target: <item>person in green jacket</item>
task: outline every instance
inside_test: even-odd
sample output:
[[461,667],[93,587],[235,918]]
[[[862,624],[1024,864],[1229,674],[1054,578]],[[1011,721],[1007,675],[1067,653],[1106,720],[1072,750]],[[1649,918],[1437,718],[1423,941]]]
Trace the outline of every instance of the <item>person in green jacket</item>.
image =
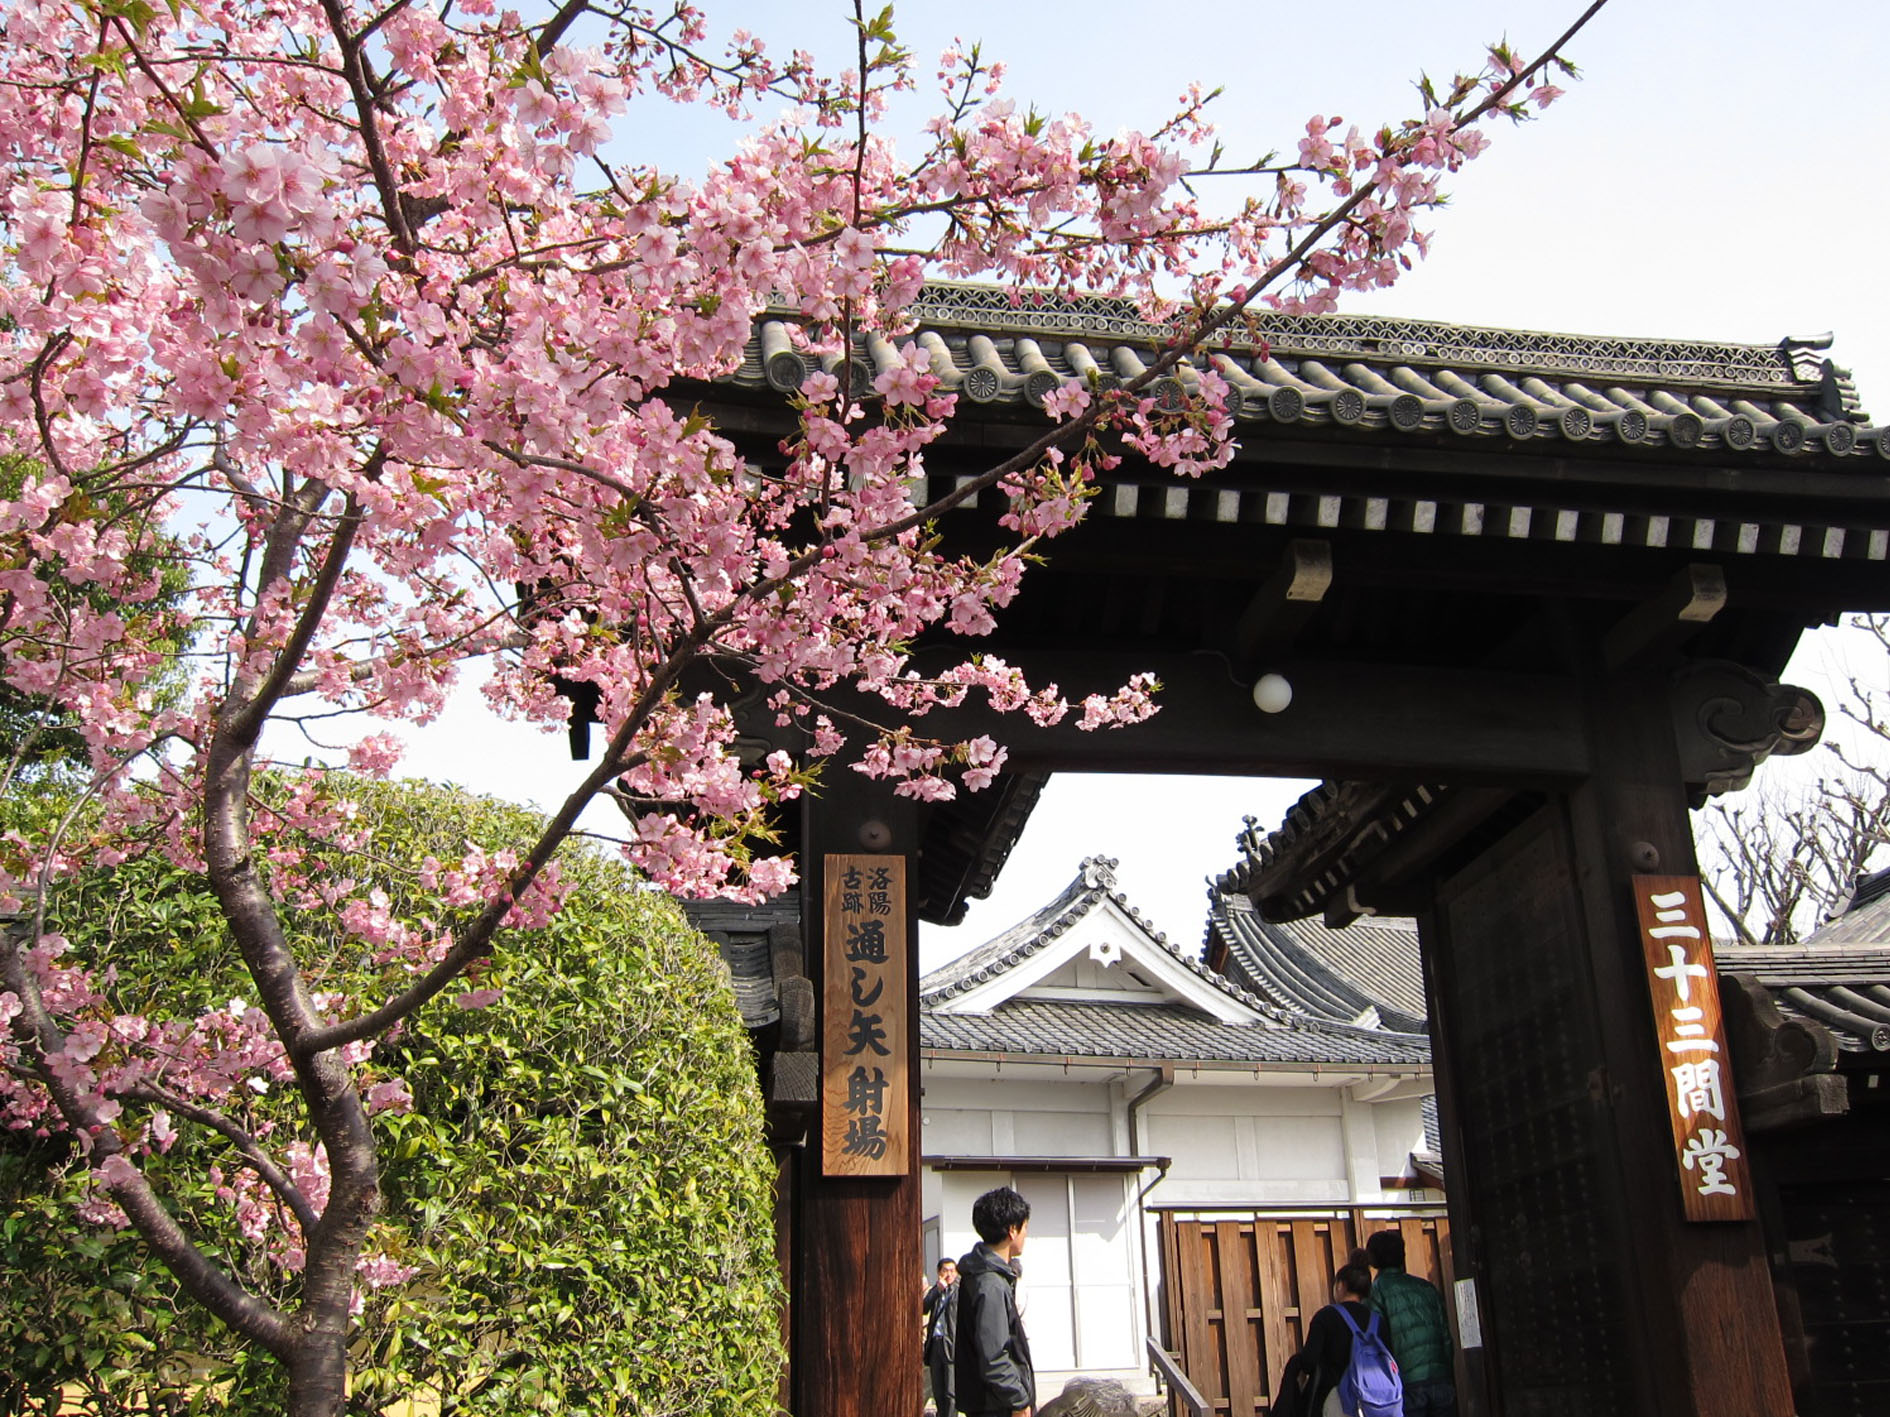
[[1389,1345],[1403,1381],[1405,1417],[1454,1417],[1457,1412],[1453,1361],[1454,1345],[1441,1296],[1430,1283],[1405,1272],[1406,1250],[1402,1235],[1396,1230],[1383,1230],[1370,1236],[1366,1246],[1370,1264],[1376,1272],[1369,1300],[1370,1309],[1384,1316]]

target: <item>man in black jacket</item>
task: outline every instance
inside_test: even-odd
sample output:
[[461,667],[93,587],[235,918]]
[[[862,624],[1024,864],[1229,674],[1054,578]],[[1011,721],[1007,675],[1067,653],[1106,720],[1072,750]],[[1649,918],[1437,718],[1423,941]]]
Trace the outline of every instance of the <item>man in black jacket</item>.
[[962,1417],[1032,1417],[1035,1403],[1034,1370],[1016,1302],[1017,1258],[1025,1243],[1031,1206],[1015,1190],[1002,1186],[979,1197],[972,1208],[972,1222],[982,1241],[959,1262],[955,1398]]
[[957,1267],[955,1261],[945,1257],[938,1262],[937,1282],[926,1291],[923,1301],[924,1329],[923,1357],[928,1368],[937,1417],[955,1417],[954,1384],[955,1344],[957,1309]]

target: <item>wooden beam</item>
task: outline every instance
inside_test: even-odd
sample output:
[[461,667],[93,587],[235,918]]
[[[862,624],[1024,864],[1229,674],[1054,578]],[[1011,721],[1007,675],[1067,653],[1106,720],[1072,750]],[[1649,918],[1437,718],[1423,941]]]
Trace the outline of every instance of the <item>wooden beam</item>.
[[[920,735],[952,742],[986,733],[1008,747],[1012,770],[1151,772],[1392,780],[1443,780],[1456,784],[1525,787],[1572,781],[1588,772],[1589,760],[1574,683],[1559,676],[1462,669],[1304,662],[1270,665],[1292,685],[1292,703],[1280,714],[1263,714],[1253,704],[1251,683],[1235,676],[1219,656],[1012,650],[1005,656],[1039,686],[1054,682],[1072,702],[1091,692],[1111,693],[1136,672],[1154,672],[1164,686],[1156,716],[1130,728],[1082,732],[1075,709],[1057,727],[1039,728],[1021,713],[993,713],[978,694],[961,709],[934,711],[913,725]],[[838,708],[871,719],[888,719],[892,712],[863,697],[835,697]],[[914,667],[942,669],[951,661],[928,651]]]
[[1279,568],[1255,593],[1238,621],[1235,633],[1236,661],[1248,666],[1288,650],[1327,594],[1333,579],[1331,543],[1325,540],[1297,539],[1287,542]]
[[[1326,906],[1325,921],[1330,928],[1341,928],[1357,919],[1367,909],[1394,914],[1393,902],[1404,903],[1395,893],[1417,880],[1435,862],[1512,801],[1517,794],[1500,788],[1480,788],[1454,791],[1413,823],[1405,832],[1388,840],[1381,852],[1354,867],[1354,878]],[[1275,874],[1288,875],[1284,863],[1275,863]]]
[[1687,564],[1676,573],[1661,593],[1630,610],[1606,635],[1601,649],[1610,672],[1645,664],[1672,652],[1720,613],[1727,603],[1727,587],[1722,569],[1710,564]]

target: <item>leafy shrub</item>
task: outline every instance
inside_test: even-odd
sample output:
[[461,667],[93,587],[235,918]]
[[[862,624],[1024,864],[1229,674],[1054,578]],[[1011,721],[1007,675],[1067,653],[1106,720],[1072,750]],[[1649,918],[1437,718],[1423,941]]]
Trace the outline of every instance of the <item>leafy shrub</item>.
[[[386,1206],[371,1247],[417,1270],[406,1283],[368,1293],[353,1343],[352,1411],[375,1412],[397,1399],[432,1393],[447,1413],[753,1414],[772,1410],[780,1359],[772,1236],[772,1181],[751,1054],[719,959],[671,901],[597,851],[575,846],[559,858],[570,895],[547,929],[510,932],[477,986],[503,991],[490,1009],[456,1008],[450,992],[375,1055],[376,1068],[407,1080],[415,1109],[376,1117]],[[86,1172],[66,1159],[64,1144],[13,1138],[0,1153],[0,1272],[35,1277],[0,1294],[0,1346],[20,1371],[0,1410],[22,1410],[31,1382],[82,1381],[93,1411],[280,1411],[275,1368],[192,1308],[133,1234],[88,1226],[70,1208]],[[55,900],[52,923],[89,964],[116,967],[118,1005],[157,1016],[248,992],[204,882],[151,855],[73,882]],[[411,882],[425,857],[458,858],[469,840],[492,851],[528,837],[532,821],[522,810],[434,786],[344,783],[374,833],[367,847],[330,866],[384,887],[398,916],[419,897]],[[296,1283],[241,1237],[207,1177],[212,1163],[235,1169],[219,1138],[191,1134],[150,1167],[155,1180],[221,1260],[280,1297]],[[321,913],[286,919],[304,960],[331,959],[321,987],[348,987],[350,948]],[[257,1097],[249,1122],[275,1125],[271,1146],[302,1134],[292,1097]]]

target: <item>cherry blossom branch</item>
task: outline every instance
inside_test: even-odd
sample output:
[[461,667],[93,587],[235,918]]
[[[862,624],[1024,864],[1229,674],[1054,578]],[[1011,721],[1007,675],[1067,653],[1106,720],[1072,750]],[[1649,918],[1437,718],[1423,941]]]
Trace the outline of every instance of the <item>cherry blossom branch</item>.
[[[93,125],[99,88],[102,80],[102,74],[95,70],[87,84],[81,123],[81,137],[79,153],[73,170],[71,221],[75,226],[80,222],[83,211],[83,191],[87,168],[93,149]],[[102,50],[106,36],[106,22],[101,19],[99,42]]]
[[615,492],[633,508],[643,501],[632,487],[602,470],[576,461],[546,455],[526,453],[490,439],[482,439],[482,445],[522,467],[533,466],[570,472]]
[[[420,655],[432,663],[444,659],[463,660],[495,653],[524,649],[532,643],[532,636],[522,631],[511,632],[488,644],[466,648],[466,643],[473,635],[507,617],[510,611],[500,611],[466,633],[422,651]],[[366,683],[395,663],[411,661],[413,654],[395,651],[389,654],[358,661],[348,667],[347,678],[353,684]],[[302,670],[291,676],[282,688],[277,702],[318,691],[326,678],[321,670]]]
[[[1004,759],[989,738],[948,746],[915,735],[924,714],[978,690],[1042,723],[1070,711],[1060,692],[989,660],[918,678],[911,644],[931,626],[975,634],[1013,594],[1030,544],[1081,517],[1106,436],[1185,473],[1232,449],[1216,377],[1181,411],[1155,409],[1150,390],[1275,288],[1313,299],[1381,279],[1436,182],[1477,146],[1450,131],[1527,80],[1506,49],[1422,118],[1333,154],[1316,218],[1290,173],[1224,223],[1201,215],[1181,150],[1203,135],[1198,89],[1154,133],[1092,141],[1080,120],[1036,122],[1009,108],[975,50],[942,65],[946,108],[916,169],[875,136],[881,107],[913,69],[889,24],[851,3],[860,67],[843,81],[734,37],[717,67],[692,5],[552,0],[536,28],[509,13],[455,16],[446,0],[235,0],[230,17],[316,37],[306,61],[239,27],[222,39],[183,13],[109,17],[136,40],[125,66],[96,64],[98,12],[53,8],[43,44],[0,81],[0,107],[23,118],[0,334],[16,440],[36,464],[0,506],[4,683],[69,710],[101,765],[173,735],[189,747],[97,788],[82,816],[14,842],[43,911],[59,873],[87,869],[71,839],[95,822],[100,862],[150,849],[205,873],[261,1003],[241,1023],[277,1079],[286,1061],[330,1168],[329,1202],[317,1221],[263,1171],[320,1194],[187,1071],[197,1043],[120,1039],[173,1109],[238,1146],[245,1186],[308,1240],[292,1318],[293,1374],[324,1417],[341,1406],[348,1298],[380,1186],[363,1048],[558,905],[555,855],[600,795],[633,809],[624,854],[664,886],[766,896],[789,884],[766,814],[812,778],[783,751],[757,772],[734,748],[746,684],[761,679],[818,758],[844,744],[821,704],[877,735],[855,767],[924,795],[988,783]],[[492,692],[539,720],[566,684],[592,692],[610,743],[552,817],[496,859],[478,851],[421,886],[457,934],[420,943],[359,885],[308,874],[309,850],[351,852],[355,834],[317,774],[277,798],[262,788],[266,724],[313,721],[287,703],[425,722],[464,657],[493,654]],[[1041,439],[913,512],[921,456],[952,416],[921,349],[878,375],[882,417],[851,407],[855,326],[899,330],[923,275],[934,214],[944,217],[934,259],[1017,286],[1123,294],[1176,314],[1152,368],[1112,390],[1057,389]],[[193,1262],[130,1160],[83,1055],[106,999],[26,983],[0,1062],[66,1073],[16,1096],[93,1144],[100,1181],[179,1267]],[[654,396],[729,368],[778,294],[844,362],[806,387],[783,475],[750,476],[730,435]],[[648,167],[577,187],[626,102],[649,90],[730,112],[771,91],[806,103],[684,190]],[[379,999],[312,994],[323,969],[289,943],[290,912],[319,900],[348,940],[400,928]],[[941,546],[921,525],[993,486],[1010,498],[1005,550],[981,557]],[[182,566],[192,620],[219,645],[207,674],[140,609]],[[1083,727],[1130,721],[1157,687],[1141,676],[1114,696],[1085,699]],[[209,526],[167,543],[160,519],[214,496]],[[1218,300],[1209,246],[1256,281]],[[10,974],[78,977],[11,948]],[[375,737],[359,745],[358,767],[386,771],[389,754]],[[1166,280],[1186,282],[1192,306],[1159,299]],[[606,38],[594,56],[571,44],[598,27]],[[535,617],[514,587],[544,587]],[[194,680],[166,702],[165,673]]]
[[69,470],[59,452],[52,434],[51,417],[45,403],[43,382],[47,365],[73,341],[69,331],[60,331],[47,337],[37,355],[25,371],[41,446],[50,464],[59,475],[69,477]]
[[[252,744],[266,718],[291,683],[322,622],[352,550],[361,517],[359,505],[351,492],[309,594],[309,599],[271,669],[269,676],[225,722],[232,738]],[[377,449],[370,462],[385,456]]]
[[[1132,396],[1175,369],[1189,353],[1240,317],[1261,294],[1298,265],[1380,187],[1375,178],[1362,185],[1315,224],[1286,253],[1270,264],[1248,288],[1197,324],[1186,339],[1175,340],[1141,374],[1123,384],[1121,393]],[[887,540],[920,526],[1037,463],[1054,448],[1065,446],[1078,435],[1093,432],[1102,420],[1105,405],[1098,400],[1077,417],[1043,435],[993,469],[969,479],[925,507],[861,535],[863,540]],[[1531,65],[1519,70],[1453,127],[1461,130],[1500,104],[1528,78],[1548,64],[1609,1],[1595,0]],[[816,552],[797,560],[793,574],[803,574],[819,560]]]
[[567,0],[538,31],[534,41],[535,48],[541,59],[551,53],[559,43],[567,29],[592,7],[588,0]]
[[408,226],[399,181],[392,168],[375,116],[377,100],[368,81],[364,49],[359,38],[348,34],[346,14],[341,0],[320,0],[341,56],[343,76],[353,98],[357,130],[380,199],[382,214],[398,251],[410,257],[416,249],[415,235]]
[[306,1235],[316,1228],[320,1218],[307,1198],[263,1148],[254,1135],[223,1111],[195,1103],[155,1084],[144,1083],[112,1091],[119,1097],[160,1106],[216,1132],[228,1140],[256,1173],[289,1207]]
[[645,755],[624,753],[641,721],[633,713],[614,736],[598,767],[573,791],[540,836],[529,856],[510,876],[505,891],[496,894],[443,958],[418,980],[373,1011],[312,1030],[296,1039],[290,1051],[312,1058],[351,1043],[376,1038],[438,995],[474,962],[493,953],[492,938],[519,895],[536,879],[572,831],[582,812],[612,779],[648,760]]
[[374,15],[362,29],[357,38],[363,41],[370,38],[391,20],[409,8],[414,0],[392,0],[392,2]]
[[219,150],[209,138],[190,110],[170,89],[150,61],[138,39],[122,17],[114,17],[112,22],[118,29],[125,42],[125,49],[134,63],[157,90],[171,111],[188,130],[196,145],[213,160],[219,156]]
[[[124,1145],[113,1128],[101,1118],[98,1108],[76,1085],[42,1062],[33,1073],[52,1096],[62,1116],[91,1149],[105,1188],[159,1258],[196,1300],[239,1332],[277,1356],[286,1357],[293,1343],[289,1327],[282,1314],[239,1286],[195,1245],[156,1195],[141,1171],[124,1157]],[[9,1025],[14,1037],[45,1060],[63,1053],[67,1042],[44,1003],[32,971],[26,967],[19,937],[20,918],[0,919],[0,984],[17,999],[19,1011]]]

